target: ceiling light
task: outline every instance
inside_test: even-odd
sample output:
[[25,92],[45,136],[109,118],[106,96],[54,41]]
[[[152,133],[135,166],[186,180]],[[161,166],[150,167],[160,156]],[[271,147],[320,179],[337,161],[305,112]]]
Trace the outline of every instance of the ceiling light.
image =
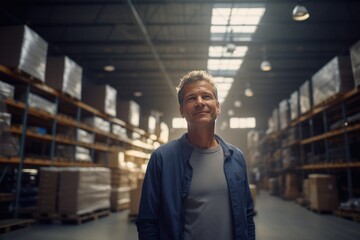
[[105,65],[103,69],[108,72],[111,72],[115,70],[115,66],[111,65],[106,65],[106,67]]
[[240,100],[236,100],[234,103],[234,106],[238,108],[241,107],[241,103]]
[[294,9],[293,8],[292,16],[295,21],[303,21],[309,18],[310,16],[308,11],[305,6],[301,5],[296,5]]
[[226,52],[230,54],[233,54],[235,52],[236,48],[236,46],[233,41],[233,30],[231,30],[229,34],[229,41],[226,46]]
[[252,97],[254,94],[253,90],[250,88],[250,84],[248,82],[247,84],[244,91],[245,96],[250,97]]
[[135,91],[137,92],[134,92],[134,96],[136,97],[140,97],[144,94],[143,93],[139,91]]
[[270,71],[272,68],[270,63],[267,59],[266,51],[266,47],[264,45],[263,50],[263,61],[261,62],[260,69],[263,71]]
[[266,60],[263,60],[261,63],[260,67],[262,71],[270,71],[272,68],[270,62]]
[[228,109],[228,114],[229,116],[233,116],[234,114],[234,112],[231,108],[229,111]]

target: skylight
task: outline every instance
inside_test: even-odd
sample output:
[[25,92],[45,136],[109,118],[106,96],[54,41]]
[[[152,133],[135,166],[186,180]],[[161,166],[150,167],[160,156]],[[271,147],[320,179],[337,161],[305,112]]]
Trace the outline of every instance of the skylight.
[[[236,41],[250,41],[252,35],[256,30],[259,23],[265,11],[265,7],[258,5],[249,5],[233,4],[216,4],[212,10],[211,28],[210,41],[223,41],[224,45],[213,45],[209,47],[208,61],[207,66],[208,71],[217,79],[217,83],[219,96],[219,100],[220,104],[224,102],[231,88],[234,78],[241,66],[248,49],[244,44],[240,46],[236,46]],[[219,81],[220,78],[222,81],[225,76],[232,80],[231,82]],[[230,50],[226,43],[234,43],[234,44]]]

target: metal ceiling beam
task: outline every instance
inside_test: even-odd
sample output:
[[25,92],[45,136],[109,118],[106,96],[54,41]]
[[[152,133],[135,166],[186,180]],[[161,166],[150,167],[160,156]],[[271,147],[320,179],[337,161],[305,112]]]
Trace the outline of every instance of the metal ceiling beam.
[[[265,44],[269,45],[270,44],[282,46],[285,44],[291,47],[292,45],[295,46],[300,45],[304,46],[309,45],[315,46],[319,45],[321,46],[334,44],[345,45],[353,44],[358,38],[350,39],[337,38],[333,36],[332,38],[323,37],[325,39],[291,39],[287,40],[282,39],[272,40],[258,39],[254,39],[247,41],[239,41],[233,40],[234,44],[238,46],[257,46]],[[55,41],[50,40],[50,43],[66,47],[70,45],[75,46],[92,46],[97,45],[99,46],[104,45],[108,46],[115,45],[124,45],[139,46],[144,45],[143,40],[120,40],[98,41],[91,41],[79,40],[73,41],[59,40],[61,41],[53,40]],[[212,46],[225,45],[227,42],[223,40],[216,41],[206,40],[200,40],[191,39],[187,40],[157,40],[152,42],[153,46],[165,46],[184,45],[198,46],[199,45],[207,45]]]
[[[83,1],[79,0],[75,1],[74,0],[70,1],[62,0],[55,1],[49,0],[48,1],[44,0],[36,0],[38,1],[33,1],[32,6],[60,6],[65,5],[63,6],[86,5],[101,5],[105,4],[120,5],[125,5],[124,1],[114,0]],[[137,0],[136,3],[138,5],[143,5],[160,4],[164,5],[179,4],[217,4],[215,3],[222,4],[233,4],[235,0],[174,0],[170,1],[158,0]],[[237,0],[236,3],[241,4],[266,4],[273,3],[284,4],[288,5],[289,3],[288,1],[280,0]],[[20,5],[16,1],[14,1],[4,4],[5,6],[9,6]],[[306,4],[312,3],[315,4],[323,4],[316,0],[307,0]],[[344,0],[343,3],[358,3],[358,0],[347,0],[349,1]],[[339,0],[327,0],[326,3],[339,3]],[[293,4],[295,5],[295,1]]]
[[164,76],[167,83],[169,87],[171,92],[173,93],[175,98],[177,98],[177,96],[176,89],[165,68],[153,44],[145,26],[142,21],[135,8],[131,0],[126,0],[133,14],[140,29],[143,34],[147,44],[149,47],[153,55],[155,60]]

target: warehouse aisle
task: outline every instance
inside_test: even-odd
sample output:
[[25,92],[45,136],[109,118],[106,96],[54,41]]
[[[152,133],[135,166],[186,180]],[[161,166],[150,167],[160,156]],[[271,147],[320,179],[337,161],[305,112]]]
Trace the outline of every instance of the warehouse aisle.
[[[260,196],[257,196],[256,203],[256,208],[258,213],[255,219],[257,230],[257,240],[351,240],[356,240],[360,239],[360,224],[331,215],[320,215],[312,212],[302,207],[291,201],[284,201],[277,197],[270,196],[267,192],[261,192]],[[12,232],[4,235],[0,235],[0,240],[72,240],[133,240],[137,239],[136,227],[133,223],[129,221],[127,216],[128,211],[118,213],[114,213],[109,216],[96,221],[87,222],[81,225],[43,224],[37,224],[29,228]]]

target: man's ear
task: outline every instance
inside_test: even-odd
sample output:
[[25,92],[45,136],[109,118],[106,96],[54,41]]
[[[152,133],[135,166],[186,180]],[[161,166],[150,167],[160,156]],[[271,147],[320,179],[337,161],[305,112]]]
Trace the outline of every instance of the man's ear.
[[179,111],[181,115],[181,117],[185,118],[184,117],[183,112],[183,108],[181,104],[179,107]]
[[221,111],[220,105],[218,101],[217,102],[217,111],[216,109],[217,116],[220,115]]

